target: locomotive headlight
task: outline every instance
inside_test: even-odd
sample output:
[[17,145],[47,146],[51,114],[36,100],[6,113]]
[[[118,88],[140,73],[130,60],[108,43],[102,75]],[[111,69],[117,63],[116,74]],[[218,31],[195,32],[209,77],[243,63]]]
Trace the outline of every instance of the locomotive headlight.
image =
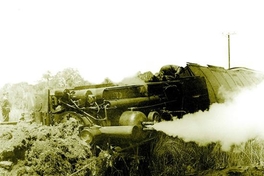
[[87,102],[91,105],[93,105],[95,103],[96,99],[96,97],[95,96],[90,94],[90,95],[87,96]]

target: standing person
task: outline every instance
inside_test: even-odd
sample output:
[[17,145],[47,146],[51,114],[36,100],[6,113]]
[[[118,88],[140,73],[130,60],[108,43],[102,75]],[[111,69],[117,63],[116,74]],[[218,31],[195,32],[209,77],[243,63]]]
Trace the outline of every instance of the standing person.
[[2,112],[3,122],[8,122],[9,120],[9,116],[10,110],[11,106],[10,108],[10,103],[7,98],[6,96],[3,97],[2,108]]

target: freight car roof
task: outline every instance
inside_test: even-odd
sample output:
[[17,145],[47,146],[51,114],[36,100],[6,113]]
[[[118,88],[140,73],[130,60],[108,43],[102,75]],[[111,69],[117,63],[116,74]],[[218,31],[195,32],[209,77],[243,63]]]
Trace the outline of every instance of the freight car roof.
[[223,67],[213,66],[212,65],[202,66],[198,64],[192,63],[187,63],[186,69],[190,71],[193,76],[201,76],[205,78],[208,89],[209,96],[211,104],[216,102],[219,103],[224,102],[226,93],[236,91],[240,88],[253,86],[258,84],[263,80],[264,76],[258,76],[261,75],[257,71],[243,67],[237,67],[230,69],[224,69]]

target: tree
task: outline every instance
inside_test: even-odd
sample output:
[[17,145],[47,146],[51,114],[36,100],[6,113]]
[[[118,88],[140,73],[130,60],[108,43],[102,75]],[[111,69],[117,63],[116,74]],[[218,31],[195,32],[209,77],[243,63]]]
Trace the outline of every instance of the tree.
[[20,82],[22,83],[13,84],[9,84],[4,86],[3,92],[8,93],[8,98],[12,106],[12,108],[15,108],[23,110],[30,110],[34,107],[35,101],[34,102],[35,91],[32,85],[29,85],[29,84],[25,82]]
[[101,83],[104,84],[109,84],[113,83],[109,78],[105,78],[103,82]]
[[50,81],[53,77],[50,71],[47,71],[47,72],[43,74],[42,78],[44,81],[45,83],[46,81],[48,88],[50,86],[49,83],[50,85]]
[[58,88],[66,88],[78,86],[87,84],[88,82],[84,80],[82,76],[80,75],[78,70],[76,69],[71,68],[67,68],[62,71],[58,72],[54,77],[52,81],[53,86],[57,87]]

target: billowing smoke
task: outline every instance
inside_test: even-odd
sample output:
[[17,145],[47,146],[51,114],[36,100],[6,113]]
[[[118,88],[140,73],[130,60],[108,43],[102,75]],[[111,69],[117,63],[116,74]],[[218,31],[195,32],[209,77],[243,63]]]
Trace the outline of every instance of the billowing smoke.
[[264,108],[263,104],[264,98],[264,83],[263,83],[255,87],[231,94],[226,94],[228,101],[222,104],[215,104],[211,105],[209,111],[201,112],[201,111],[193,114],[189,114],[185,115],[182,119],[175,119],[174,121],[170,121],[158,123],[154,125],[154,128],[159,131],[162,131],[168,135],[177,137],[181,138],[187,142],[189,141],[193,141],[201,145],[205,145],[209,143],[216,142],[221,142],[223,150],[227,150],[234,144],[240,144],[246,142],[250,139],[258,137],[259,138],[264,138]]

